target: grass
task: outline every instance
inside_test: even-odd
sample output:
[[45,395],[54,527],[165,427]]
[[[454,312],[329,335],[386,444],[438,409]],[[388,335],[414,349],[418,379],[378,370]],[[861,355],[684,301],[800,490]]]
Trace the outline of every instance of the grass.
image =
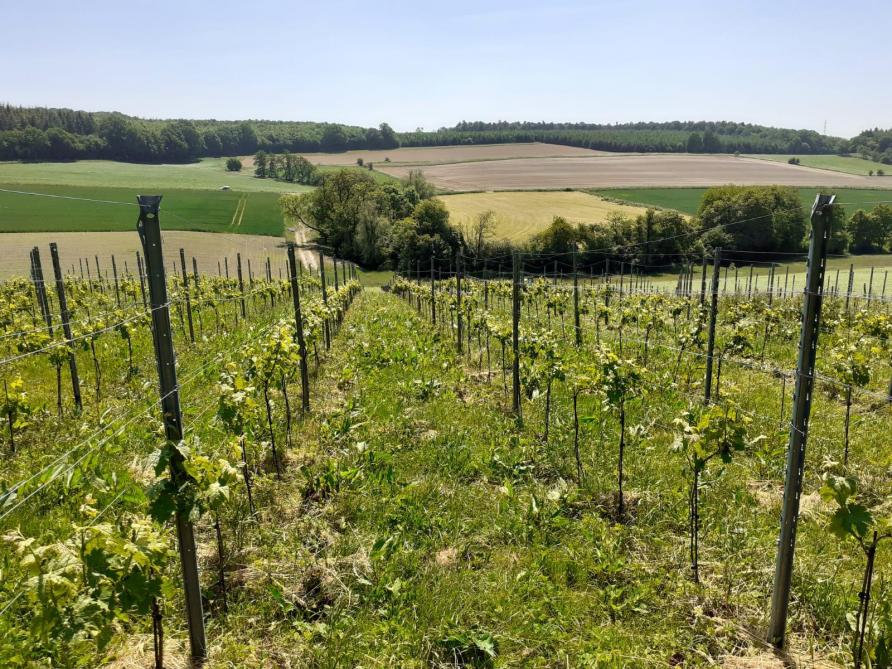
[[[380,291],[367,291],[350,309],[313,376],[312,411],[296,420],[290,448],[284,434],[284,405],[275,386],[273,428],[285,453],[284,479],[277,481],[269,466],[265,422],[252,427],[250,439],[258,514],[246,522],[243,487],[234,483],[221,519],[230,600],[224,615],[214,583],[217,565],[211,514],[196,521],[199,561],[208,604],[209,667],[341,666],[458,667],[650,667],[783,666],[760,646],[773,570],[786,440],[777,404],[792,387],[753,365],[724,364],[722,395],[757,413],[748,435],[767,434],[723,467],[714,461],[702,483],[701,584],[691,583],[687,562],[687,481],[683,458],[673,446],[672,418],[701,399],[702,356],[695,350],[676,363],[677,330],[692,322],[666,320],[651,334],[644,399],[629,400],[625,471],[629,514],[622,523],[613,514],[618,421],[599,394],[580,395],[580,451],[586,479],[576,484],[570,383],[555,382],[550,438],[543,438],[544,395],[524,395],[524,424],[514,421],[500,371],[491,376],[482,338],[474,336],[471,355],[457,356],[448,308],[433,328],[423,311]],[[862,561],[853,543],[836,540],[826,529],[828,508],[818,497],[820,462],[839,455],[843,403],[820,387],[815,394],[791,607],[790,661],[805,666],[847,661],[846,612],[854,608]],[[226,455],[227,436],[214,416],[219,368],[229,359],[244,366],[250,357],[238,344],[259,340],[253,327],[290,314],[287,299],[271,314],[259,300],[239,328],[237,302],[222,307],[226,333],[214,337],[211,312],[205,315],[208,339],[188,348],[180,326],[173,333],[181,347],[184,419],[215,457]],[[137,332],[138,374],[107,389],[107,403],[58,422],[52,415],[53,377],[46,359],[17,364],[34,383],[34,403],[50,405],[3,463],[4,481],[18,480],[84,434],[83,424],[107,406],[120,410],[137,397],[142,404],[154,373],[149,329]],[[526,334],[544,331],[572,377],[576,362],[596,360],[596,336],[631,360],[643,357],[641,323],[621,324],[620,312],[646,313],[646,300],[614,295],[609,329],[592,318],[600,296],[585,294],[584,345],[576,351],[569,317],[526,298],[521,322]],[[85,493],[101,508],[114,501],[114,487],[98,488],[91,463],[84,475],[40,498],[39,513],[18,515],[27,534],[69,536]],[[889,412],[858,394],[851,466],[880,501],[888,490],[889,449],[877,437],[889,430]],[[155,412],[101,452],[114,471],[151,471],[150,453],[159,441]],[[789,369],[795,362],[797,327],[774,333],[766,361]],[[126,377],[120,341],[111,333],[99,341],[108,384]],[[165,599],[165,637],[183,648],[182,602],[176,594]],[[508,303],[504,286],[490,286],[492,316],[506,323]],[[878,553],[876,598],[888,588],[889,551]],[[0,625],[18,631],[33,605],[22,601]],[[128,510],[143,512],[145,499],[135,496],[110,509],[105,520]],[[889,366],[878,362],[871,388],[884,390]],[[823,337],[818,371],[827,370],[829,336]],[[783,305],[785,324],[796,324],[796,304]],[[150,623],[143,615],[125,627],[146,633]],[[86,380],[91,381],[88,353],[78,348]],[[127,638],[114,648],[122,658],[133,655]],[[480,304],[480,286],[468,283],[470,302]],[[215,367],[195,376],[201,364],[222,354]],[[23,637],[9,637],[8,649],[26,648]],[[492,339],[492,367],[499,367],[499,343]],[[172,527],[160,529],[173,548]]]
[[[842,257],[828,258],[825,285],[828,291],[838,289],[841,294],[846,292],[850,265],[854,271],[853,293],[861,295],[870,294],[881,297],[892,295],[892,281],[887,281],[887,274],[892,268],[892,254],[872,254]],[[775,285],[783,286],[788,280],[790,290],[795,289],[798,294],[803,289],[806,273],[806,262],[802,261],[778,263],[775,272]],[[749,279],[751,259],[740,253],[740,258],[736,262],[739,290],[746,291]],[[767,290],[770,268],[766,262],[753,268],[754,290],[763,291]],[[734,292],[735,278],[735,269],[730,267],[722,270],[720,281],[720,291]],[[664,289],[674,288],[678,274],[670,274],[653,275],[650,280]],[[695,267],[694,289],[699,292],[700,272]],[[873,269],[873,284],[870,283]]]
[[370,170],[364,167],[354,166],[322,165],[317,165],[316,168],[319,173],[323,175],[344,170],[354,172],[358,172],[370,175],[378,184],[387,184],[389,183],[396,184],[400,183],[400,179],[391,175],[387,174],[376,169]]
[[[699,206],[703,195],[708,188],[661,188],[601,189],[587,191],[599,196],[627,203],[675,210],[689,214],[695,214]],[[832,190],[850,215],[859,208],[869,209],[876,203],[892,201],[892,190],[866,189],[849,189],[844,188]],[[820,190],[816,188],[799,188],[800,197],[806,209],[810,210],[816,195]]]
[[[137,216],[136,193],[148,194],[154,190],[119,187],[21,184],[0,182],[0,188],[31,191],[56,197],[46,197],[0,192],[0,232],[114,231],[119,230],[134,231]],[[209,191],[205,190],[162,188],[157,191],[163,194],[160,217],[164,229],[238,233],[280,236],[284,229],[278,202],[278,193],[270,192]],[[66,198],[82,198],[123,203],[130,206],[91,202]]]
[[449,211],[452,225],[463,226],[471,223],[478,214],[488,210],[494,211],[496,215],[495,237],[519,242],[525,240],[549,226],[555,216],[562,216],[571,222],[600,223],[612,212],[619,211],[627,215],[634,216],[643,212],[643,208],[617,204],[581,191],[500,191],[496,192],[470,193],[441,196]]
[[198,189],[217,190],[222,186],[228,186],[234,190],[250,192],[299,192],[310,190],[310,187],[267,179],[255,178],[251,170],[246,168],[237,173],[225,171],[225,158],[205,158],[193,164],[141,164],[99,160],[87,160],[68,162],[29,163],[13,162],[0,162],[0,184],[9,183],[39,185],[67,185],[89,187],[121,187],[143,192],[174,189]]
[[752,154],[745,157],[761,159],[776,162],[788,162],[790,158],[795,157],[799,159],[802,166],[841,172],[858,175],[867,175],[872,171],[882,170],[887,174],[892,175],[892,166],[853,156],[842,156],[830,154],[814,155],[807,155],[789,154],[785,155],[769,154]]

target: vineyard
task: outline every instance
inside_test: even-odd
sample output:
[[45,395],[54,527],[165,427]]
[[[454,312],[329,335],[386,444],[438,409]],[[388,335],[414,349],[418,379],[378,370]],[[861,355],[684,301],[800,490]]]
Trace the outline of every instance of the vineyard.
[[[31,253],[31,276],[0,284],[2,410],[6,456],[0,468],[0,570],[0,658],[4,667],[185,666],[189,655],[213,667],[372,666],[443,667],[890,666],[892,595],[888,587],[892,453],[882,437],[892,426],[892,310],[884,291],[860,290],[823,276],[827,234],[813,237],[807,284],[728,273],[730,259],[714,248],[698,270],[686,265],[669,289],[605,260],[600,275],[577,273],[578,253],[504,257],[499,271],[459,255],[394,279],[385,291],[362,290],[352,265],[322,258],[318,273],[298,264],[293,243],[256,276],[237,259],[224,258],[217,276],[200,275],[182,249],[160,249],[157,203],[141,203],[142,248],[134,272],[83,278],[73,267],[64,275],[56,257],[46,272],[38,249]],[[287,279],[273,279],[273,265],[286,267]]]

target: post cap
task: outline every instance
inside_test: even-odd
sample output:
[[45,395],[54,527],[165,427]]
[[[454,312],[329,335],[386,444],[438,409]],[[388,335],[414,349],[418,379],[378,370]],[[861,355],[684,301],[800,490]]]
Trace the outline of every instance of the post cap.
[[137,195],[137,201],[142,213],[157,215],[160,206],[160,202],[163,196],[161,195]]

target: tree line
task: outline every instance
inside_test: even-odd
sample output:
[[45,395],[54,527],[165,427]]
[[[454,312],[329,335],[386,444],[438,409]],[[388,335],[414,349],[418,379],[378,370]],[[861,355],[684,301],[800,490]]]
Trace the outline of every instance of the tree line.
[[866,130],[850,141],[850,152],[855,153],[867,159],[886,164],[892,165],[892,129],[878,129]]
[[719,153],[788,153],[805,154],[856,153],[871,159],[892,164],[892,130],[868,130],[852,140],[826,136],[811,130],[796,130],[724,121],[606,124],[529,122],[461,122],[452,127],[435,130],[397,133],[386,122],[371,128],[329,123],[254,120],[236,121],[198,120],[150,120],[114,113],[48,108],[28,108],[0,105],[0,160],[64,160],[98,158],[136,162],[190,162],[198,158],[254,154],[258,149],[269,153],[337,152],[351,150],[395,149],[401,146],[427,146],[527,142],[538,141],[608,151]]
[[[448,210],[420,171],[413,171],[403,183],[380,184],[362,170],[346,169],[321,176],[318,189],[308,193],[283,195],[280,200],[284,215],[316,231],[319,241],[337,254],[370,268],[393,269],[406,273],[429,269],[433,258],[435,266],[447,271],[459,251],[475,268],[494,267],[518,248],[545,263],[549,257],[567,257],[573,250],[579,251],[579,266],[582,271],[600,271],[605,260],[637,266],[643,271],[662,272],[700,258],[704,252],[719,246],[731,256],[757,252],[759,260],[787,259],[789,254],[806,252],[809,216],[795,188],[772,186],[721,186],[706,191],[696,215],[689,218],[677,212],[650,209],[635,217],[614,213],[603,223],[575,223],[556,216],[547,228],[518,246],[495,237],[496,214],[483,210],[473,220],[458,227],[450,220]],[[870,212],[859,210],[849,218],[839,204],[832,211],[830,254],[880,252],[892,248],[892,206],[878,205]],[[537,261],[532,259],[528,267],[535,270]]]
[[132,162],[190,162],[202,157],[252,154],[259,150],[276,153],[289,152],[335,152],[356,149],[392,149],[401,145],[397,134],[386,122],[373,129],[338,124],[306,122],[187,120],[146,120],[117,113],[87,112],[66,109],[26,108],[0,105],[0,160],[50,160],[105,159]]
[[849,150],[847,139],[824,136],[812,130],[796,130],[725,121],[713,122],[649,122],[618,124],[499,122],[473,122],[463,121],[451,128],[442,128],[433,132],[402,133],[401,139],[404,146],[421,146],[540,141],[606,151],[721,153],[788,153],[817,154],[845,152]]

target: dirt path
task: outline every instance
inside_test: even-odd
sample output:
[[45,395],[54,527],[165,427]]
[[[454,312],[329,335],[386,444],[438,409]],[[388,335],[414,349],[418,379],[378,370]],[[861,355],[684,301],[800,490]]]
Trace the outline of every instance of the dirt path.
[[[311,269],[318,269],[318,258],[313,252],[305,248],[297,248],[298,261],[305,267]],[[307,229],[302,224],[295,224],[294,229],[294,242],[300,245],[306,244],[310,241],[308,236]]]

